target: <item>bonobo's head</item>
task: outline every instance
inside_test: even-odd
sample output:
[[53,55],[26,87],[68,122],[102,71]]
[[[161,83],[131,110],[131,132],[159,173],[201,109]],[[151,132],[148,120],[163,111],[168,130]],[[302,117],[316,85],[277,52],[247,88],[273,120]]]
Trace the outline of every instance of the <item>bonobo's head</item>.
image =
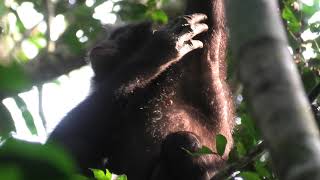
[[98,44],[89,52],[89,56],[95,75],[93,80],[98,83],[108,77],[113,71],[131,58],[134,54],[136,52],[141,50],[149,39],[152,34],[151,22],[144,22],[142,23],[130,24],[122,26],[113,30],[107,38]]

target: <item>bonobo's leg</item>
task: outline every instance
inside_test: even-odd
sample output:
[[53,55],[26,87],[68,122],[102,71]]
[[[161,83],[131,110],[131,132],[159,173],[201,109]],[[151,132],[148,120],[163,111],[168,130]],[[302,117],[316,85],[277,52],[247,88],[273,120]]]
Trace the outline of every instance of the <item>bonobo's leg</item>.
[[191,39],[199,34],[208,30],[208,26],[201,22],[208,18],[203,14],[193,14],[180,17],[170,23],[154,33],[153,38],[146,43],[144,47],[138,52],[131,59],[121,66],[111,75],[110,80],[117,80],[111,83],[115,85],[114,88],[119,88],[117,94],[124,95],[133,92],[135,88],[142,88],[161,73],[174,63],[178,61],[186,54],[195,49],[202,48],[204,44],[200,41]]
[[150,175],[150,179],[153,180],[167,179],[168,180],[180,180],[184,179],[193,180],[209,180],[215,170],[219,168],[221,165],[218,161],[222,158],[217,155],[210,155],[194,156],[190,155],[187,151],[194,153],[198,151],[202,146],[196,134],[191,132],[183,131],[173,133],[169,134],[162,143],[161,149],[161,153],[160,157],[158,161],[151,171]]

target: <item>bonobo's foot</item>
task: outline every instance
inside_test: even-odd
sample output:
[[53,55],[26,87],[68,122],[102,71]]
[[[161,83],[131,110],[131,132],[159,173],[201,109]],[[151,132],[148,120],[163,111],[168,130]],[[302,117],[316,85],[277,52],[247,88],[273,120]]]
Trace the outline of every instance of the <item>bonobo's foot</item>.
[[196,135],[192,132],[180,131],[181,132],[170,133],[165,139],[162,144],[161,150],[160,161],[159,165],[153,171],[152,180],[168,179],[169,180],[182,180],[186,179],[191,180],[209,180],[213,172],[214,166],[212,168],[213,160],[211,155],[205,155],[196,157],[188,154],[186,150],[191,152],[195,152],[199,150],[202,146]]
[[196,14],[181,16],[177,18],[159,30],[155,32],[155,36],[160,36],[167,39],[173,44],[175,44],[175,48],[177,53],[176,58],[177,60],[184,56],[186,54],[195,49],[202,48],[204,44],[200,41],[191,39],[194,37],[201,33],[202,33],[208,30],[208,26],[202,22],[208,18],[205,14],[196,13]]

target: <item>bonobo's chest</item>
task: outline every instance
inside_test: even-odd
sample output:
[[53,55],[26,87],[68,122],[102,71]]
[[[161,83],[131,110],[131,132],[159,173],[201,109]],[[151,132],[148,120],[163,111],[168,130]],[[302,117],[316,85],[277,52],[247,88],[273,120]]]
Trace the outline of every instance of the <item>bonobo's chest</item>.
[[136,122],[137,123],[145,128],[143,132],[154,139],[162,140],[168,133],[179,131],[191,131],[198,126],[200,127],[203,122],[209,120],[206,111],[207,101],[204,102],[203,99],[207,98],[204,92],[202,82],[203,81],[200,63],[200,60],[187,58],[169,68],[144,88],[138,90],[128,97],[127,116],[135,119],[136,121],[131,123],[134,127]]

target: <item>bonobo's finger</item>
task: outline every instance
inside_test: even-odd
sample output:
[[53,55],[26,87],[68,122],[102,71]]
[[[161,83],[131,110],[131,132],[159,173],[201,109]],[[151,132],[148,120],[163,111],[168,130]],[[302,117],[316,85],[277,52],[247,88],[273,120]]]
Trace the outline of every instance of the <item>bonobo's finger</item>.
[[202,47],[204,46],[202,42],[198,40],[190,40],[190,41],[192,45],[191,44],[192,49],[204,48]]
[[[208,30],[208,26],[206,24],[202,23],[200,24],[196,24],[189,27],[185,27],[185,29],[182,33],[181,38],[182,41],[187,41],[194,37],[195,36],[199,34]],[[187,31],[187,33],[184,32]]]
[[178,49],[179,54],[182,56],[183,56],[188,53],[192,51],[193,50],[200,48],[203,48],[203,43],[201,41],[197,40],[189,40],[185,42],[184,43],[182,47]]
[[200,24],[196,24],[191,26],[191,28],[193,31],[193,36],[195,36],[203,32],[206,32],[209,28],[207,24],[202,23]]
[[206,20],[208,18],[205,14],[199,13],[194,13],[196,14],[192,14],[183,16],[187,21],[188,23],[192,24]]

